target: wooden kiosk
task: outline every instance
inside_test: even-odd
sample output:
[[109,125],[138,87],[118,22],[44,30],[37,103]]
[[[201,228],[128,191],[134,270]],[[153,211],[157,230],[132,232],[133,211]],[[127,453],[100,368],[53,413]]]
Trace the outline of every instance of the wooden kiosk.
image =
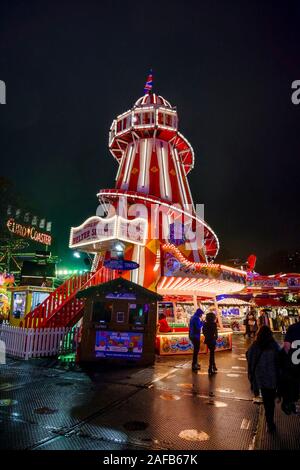
[[163,298],[161,296],[121,277],[111,281],[80,291],[76,297],[85,299],[85,303],[82,327],[82,335],[79,359],[82,363],[98,362],[133,363],[137,365],[149,365],[154,363],[155,357],[155,345],[157,314],[157,302]]

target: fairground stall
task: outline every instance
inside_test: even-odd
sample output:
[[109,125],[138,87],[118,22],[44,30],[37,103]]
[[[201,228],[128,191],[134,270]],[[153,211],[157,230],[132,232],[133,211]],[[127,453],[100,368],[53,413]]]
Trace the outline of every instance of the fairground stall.
[[[218,237],[204,220],[202,208],[194,205],[187,177],[194,166],[194,152],[188,140],[179,132],[177,110],[165,99],[148,90],[145,95],[136,101],[133,108],[118,116],[112,123],[109,139],[109,148],[118,166],[115,189],[101,189],[98,194],[99,204],[97,215],[89,217],[81,226],[71,228],[69,247],[76,250],[94,254],[93,272],[99,271],[111,258],[121,258],[137,262],[138,269],[121,273],[122,277],[159,294],[163,297],[163,302],[158,304],[158,312],[164,312],[172,330],[171,332],[158,333],[158,353],[163,354],[191,354],[192,348],[188,336],[188,323],[192,312],[206,299],[215,299],[216,295],[240,292],[246,285],[246,272],[214,263],[219,247]],[[217,349],[230,349],[232,330],[223,328],[221,314],[216,310],[220,332]]]
[[0,319],[1,321],[6,320],[4,321],[8,320],[10,307],[11,295],[8,289],[12,286],[14,285],[15,281],[14,275],[3,272],[4,273],[0,273]]
[[296,273],[279,274],[266,276],[255,273],[248,273],[247,285],[239,297],[249,301],[256,307],[257,317],[261,314],[262,310],[267,309],[266,313],[270,322],[270,326],[273,330],[285,333],[289,326],[299,320],[300,306],[300,274]]
[[[245,320],[247,313],[249,313],[250,309],[254,307],[254,303],[249,302],[243,299],[231,296],[224,295],[216,297],[217,303],[222,319],[223,326],[227,328],[231,328],[233,332],[238,333],[245,333]],[[204,302],[205,308],[210,308],[214,303],[210,300]]]

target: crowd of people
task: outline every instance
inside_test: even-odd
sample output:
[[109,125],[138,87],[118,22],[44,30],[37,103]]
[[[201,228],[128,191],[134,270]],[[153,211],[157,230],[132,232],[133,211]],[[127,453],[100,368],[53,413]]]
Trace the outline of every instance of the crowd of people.
[[[281,402],[281,409],[285,414],[290,415],[296,412],[296,404],[300,395],[300,320],[288,327],[282,348],[275,339],[269,323],[267,312],[262,310],[257,319],[254,310],[250,310],[247,316],[246,331],[245,335],[251,339],[251,344],[246,354],[248,365],[248,376],[255,403],[263,402],[268,431],[273,433],[276,429],[274,419],[275,405],[276,399]],[[209,363],[208,372],[210,376],[218,372],[215,361],[215,352],[218,335],[216,314],[211,311],[206,314],[205,321],[203,309],[198,308],[190,319],[189,328],[189,338],[193,345],[192,371],[200,370],[199,356],[201,333],[203,333],[209,352]],[[163,315],[159,321],[162,330],[166,332],[172,331]]]
[[256,397],[261,394],[263,403],[265,410],[265,414],[268,430],[273,433],[276,428],[274,421],[275,402],[277,398],[281,403],[282,411],[288,415],[296,412],[296,403],[299,399],[300,379],[300,321],[288,327],[283,346],[281,348],[274,338],[272,331],[268,325],[261,325],[258,330],[255,339],[249,348],[246,355],[248,363],[248,376],[251,386],[253,392]]
[[[247,313],[244,319],[245,333],[243,334],[247,337],[254,337],[259,327],[263,325],[267,325],[272,329],[280,332],[285,335],[290,324],[288,312],[285,308],[280,309],[282,313],[277,313],[275,320],[272,316],[273,312],[269,309],[265,308],[261,310],[257,313],[256,309],[252,307]],[[271,315],[272,319],[270,320]]]
[[[278,344],[273,335],[269,322],[267,312],[262,310],[258,319],[256,319],[254,312],[250,310],[247,320],[247,325],[246,335],[254,339],[246,354],[248,365],[248,378],[255,398],[261,397],[264,408],[268,432],[273,433],[277,429],[274,421],[275,403],[276,399],[281,402],[281,409],[285,414],[290,415],[297,412],[296,405],[300,395],[300,320],[289,327],[285,335],[283,347]],[[216,341],[218,337],[216,321],[216,315],[212,312],[207,313],[204,323],[202,319],[203,313],[202,309],[197,309],[190,321],[190,338],[194,348],[192,364],[192,369],[196,371],[200,369],[198,358],[200,343],[201,329],[210,353],[208,375],[216,373],[215,354]]]

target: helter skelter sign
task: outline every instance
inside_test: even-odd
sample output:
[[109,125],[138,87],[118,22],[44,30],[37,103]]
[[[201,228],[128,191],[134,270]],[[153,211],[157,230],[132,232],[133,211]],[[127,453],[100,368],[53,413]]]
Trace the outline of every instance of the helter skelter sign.
[[117,215],[109,218],[102,218],[98,216],[91,217],[78,227],[72,227],[71,230],[69,248],[79,248],[92,250],[96,248],[98,243],[102,243],[106,241],[119,240],[143,246],[147,236],[147,229],[148,225],[147,220],[139,217],[134,219],[127,219]]

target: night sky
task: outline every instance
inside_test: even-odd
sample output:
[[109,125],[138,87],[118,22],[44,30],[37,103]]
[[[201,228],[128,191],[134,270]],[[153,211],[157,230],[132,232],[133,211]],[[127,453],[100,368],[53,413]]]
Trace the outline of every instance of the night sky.
[[205,203],[205,218],[217,234],[222,247],[235,257],[244,257],[254,252],[260,258],[273,251],[299,249],[300,106],[293,105],[291,99],[291,83],[300,78],[300,3],[296,1],[283,2],[239,1],[108,1],[2,1],[0,17],[0,79],[7,83],[7,104],[0,106],[1,175],[12,180],[20,194],[34,205],[39,214],[52,220],[57,249],[65,264],[71,257],[68,242],[70,226],[79,224],[95,213],[97,202],[96,194],[99,189],[113,187],[117,165],[108,149],[108,132],[113,118],[130,108],[142,92],[149,68],[153,68],[155,91],[177,106],[180,130],[192,144],[195,152],[195,168],[188,177],[195,203]]

